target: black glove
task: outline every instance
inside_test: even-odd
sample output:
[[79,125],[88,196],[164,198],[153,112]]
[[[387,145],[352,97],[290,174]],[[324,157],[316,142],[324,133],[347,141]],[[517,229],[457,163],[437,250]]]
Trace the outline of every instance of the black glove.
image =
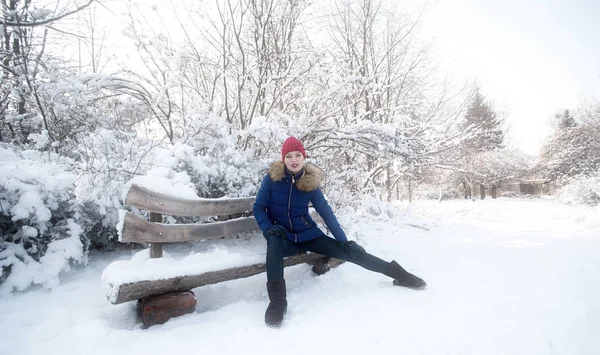
[[287,232],[286,228],[281,225],[277,224],[270,227],[262,234],[267,238],[271,236],[283,238],[284,237],[286,237],[287,233]]
[[354,241],[347,241],[343,243],[343,247],[346,252],[350,257],[351,260],[354,260],[360,257],[365,254],[366,254],[366,250],[364,248]]

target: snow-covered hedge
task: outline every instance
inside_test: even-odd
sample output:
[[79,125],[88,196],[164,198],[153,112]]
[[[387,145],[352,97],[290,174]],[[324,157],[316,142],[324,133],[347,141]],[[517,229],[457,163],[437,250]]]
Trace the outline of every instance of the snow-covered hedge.
[[100,129],[77,137],[78,144],[68,157],[48,151],[26,150],[10,145],[0,145],[0,246],[0,294],[25,289],[33,285],[50,288],[58,284],[60,272],[68,270],[73,264],[86,265],[88,249],[112,249],[118,242],[116,226],[118,219],[118,212],[122,207],[121,193],[124,186],[135,173],[142,174],[148,167],[153,145],[117,131]]
[[78,137],[77,150],[71,154],[77,158],[77,170],[79,175],[74,187],[79,211],[86,222],[85,238],[90,244],[90,249],[113,250],[117,245],[117,234],[115,227],[118,222],[119,216],[118,212],[122,207],[122,200],[121,196],[123,188],[134,176],[143,175],[152,165],[154,151],[158,144],[148,139],[141,138],[133,133],[127,133],[117,130],[101,128]]
[[61,271],[69,268],[69,262],[86,263],[85,247],[81,240],[82,233],[84,229],[80,223],[80,217],[74,196],[73,190],[77,175],[73,170],[73,161],[47,152],[43,153],[31,150],[20,151],[6,145],[0,145],[0,230],[0,294],[10,292],[14,289],[23,290],[35,283],[50,288],[58,283],[58,276]]
[[250,196],[256,193],[257,183],[260,179],[258,173],[265,165],[263,161],[254,157],[254,152],[245,142],[249,139],[243,132],[233,129],[226,119],[209,111],[204,107],[196,107],[194,113],[188,117],[190,134],[163,153],[156,161],[172,162],[168,165],[171,169],[181,172],[186,172],[190,177],[200,197],[209,198]]
[[589,177],[581,177],[573,179],[566,185],[559,190],[558,197],[561,202],[569,204],[578,204],[594,206],[600,205],[600,175]]

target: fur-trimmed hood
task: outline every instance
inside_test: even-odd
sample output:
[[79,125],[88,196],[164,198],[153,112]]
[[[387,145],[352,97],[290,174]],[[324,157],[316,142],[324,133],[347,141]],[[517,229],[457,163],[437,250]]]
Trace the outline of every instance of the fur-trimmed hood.
[[[302,171],[298,174],[302,174],[300,178],[297,179],[296,187],[301,191],[308,192],[319,188],[321,184],[323,174],[321,169],[310,163],[306,163]],[[287,175],[291,174],[285,170],[285,164],[281,161],[275,161],[270,166],[268,170],[269,175],[273,181],[277,182],[282,180]]]

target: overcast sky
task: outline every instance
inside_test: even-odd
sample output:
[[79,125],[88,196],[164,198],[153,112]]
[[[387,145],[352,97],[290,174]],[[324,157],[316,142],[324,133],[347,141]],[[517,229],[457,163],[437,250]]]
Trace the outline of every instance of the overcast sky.
[[458,75],[478,81],[484,94],[500,108],[508,110],[513,142],[527,152],[536,153],[543,139],[550,131],[546,121],[558,110],[566,108],[575,109],[585,100],[592,98],[600,99],[600,0],[438,0],[426,17],[424,30],[436,39],[435,44],[438,52]]

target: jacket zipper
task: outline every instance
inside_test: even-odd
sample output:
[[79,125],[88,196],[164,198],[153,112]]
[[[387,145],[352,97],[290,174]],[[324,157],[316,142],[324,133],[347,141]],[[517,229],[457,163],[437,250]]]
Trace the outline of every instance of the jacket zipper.
[[306,221],[304,217],[301,217],[302,220],[308,228],[309,228],[313,227]]
[[[290,227],[290,231],[293,231],[292,223],[290,214],[291,206],[291,198],[293,185],[294,181],[295,183],[294,178],[292,173],[292,183],[290,184],[290,188],[288,200],[288,219]],[[298,234],[294,233],[295,237],[295,242],[297,242],[297,235]]]

